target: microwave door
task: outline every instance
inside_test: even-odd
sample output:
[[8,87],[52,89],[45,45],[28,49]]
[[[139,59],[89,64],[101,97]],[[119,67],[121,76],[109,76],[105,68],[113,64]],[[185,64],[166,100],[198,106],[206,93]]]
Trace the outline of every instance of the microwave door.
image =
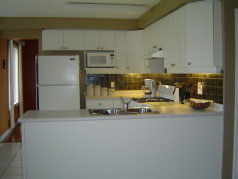
[[90,55],[88,58],[88,67],[107,67],[107,56],[105,55]]

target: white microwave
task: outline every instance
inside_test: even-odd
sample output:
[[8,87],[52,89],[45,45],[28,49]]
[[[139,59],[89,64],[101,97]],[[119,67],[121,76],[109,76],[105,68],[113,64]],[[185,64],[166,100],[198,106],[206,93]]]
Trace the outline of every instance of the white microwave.
[[90,52],[86,52],[86,67],[89,68],[115,68],[115,55],[113,51],[92,51]]

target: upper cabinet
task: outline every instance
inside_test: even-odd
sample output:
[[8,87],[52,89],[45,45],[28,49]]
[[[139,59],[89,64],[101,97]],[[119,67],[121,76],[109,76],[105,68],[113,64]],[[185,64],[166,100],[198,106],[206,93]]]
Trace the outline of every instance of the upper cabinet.
[[71,29],[73,30],[43,30],[42,33],[42,50],[84,50],[84,31],[82,30],[75,30]]
[[138,30],[136,31],[128,31],[127,34],[127,53],[126,68],[126,72],[129,73],[145,73],[145,66],[143,56],[143,30]]
[[85,50],[115,50],[115,37],[116,39],[115,31],[111,31],[103,30],[100,31],[96,30],[86,30],[85,33]]
[[220,1],[214,1],[206,0],[197,2],[189,3],[154,23],[144,30],[144,55],[150,54],[153,49],[158,47],[163,49],[164,54],[164,64],[168,73],[220,73],[222,66],[222,43],[221,8]]
[[113,71],[118,74],[122,74],[126,73],[126,60],[127,56],[126,58],[127,44],[127,31],[116,31],[116,48],[115,52],[116,64],[116,69],[114,70]]
[[160,32],[159,27],[159,21],[157,21],[146,28],[144,29],[143,36],[144,50],[144,54],[145,56],[151,53],[159,48],[161,48],[162,44],[159,38],[160,33],[158,32]]

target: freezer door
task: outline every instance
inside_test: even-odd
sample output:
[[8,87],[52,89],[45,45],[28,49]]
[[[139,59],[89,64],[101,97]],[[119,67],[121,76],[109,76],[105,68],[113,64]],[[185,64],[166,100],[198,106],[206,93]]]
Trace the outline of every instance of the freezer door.
[[68,85],[69,86],[38,86],[38,109],[41,110],[76,110],[80,109],[80,90],[79,85],[72,86]]
[[77,56],[38,56],[37,70],[38,72],[38,85],[55,85],[74,84],[79,84],[79,57]]

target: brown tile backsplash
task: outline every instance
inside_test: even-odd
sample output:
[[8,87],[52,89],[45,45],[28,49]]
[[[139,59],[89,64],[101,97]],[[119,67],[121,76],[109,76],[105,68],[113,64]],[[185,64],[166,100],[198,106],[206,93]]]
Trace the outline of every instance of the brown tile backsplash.
[[[163,85],[172,85],[176,82],[179,82],[193,85],[191,91],[191,97],[195,98],[199,98],[209,99],[213,100],[218,103],[223,103],[223,74],[105,74],[95,75],[89,74],[91,75],[85,75],[85,84],[99,84],[103,87],[110,87],[111,82],[114,81],[116,90],[140,90],[144,83],[144,79],[148,78],[157,80],[157,86],[160,81]],[[203,95],[197,94],[197,82],[204,82]]]

